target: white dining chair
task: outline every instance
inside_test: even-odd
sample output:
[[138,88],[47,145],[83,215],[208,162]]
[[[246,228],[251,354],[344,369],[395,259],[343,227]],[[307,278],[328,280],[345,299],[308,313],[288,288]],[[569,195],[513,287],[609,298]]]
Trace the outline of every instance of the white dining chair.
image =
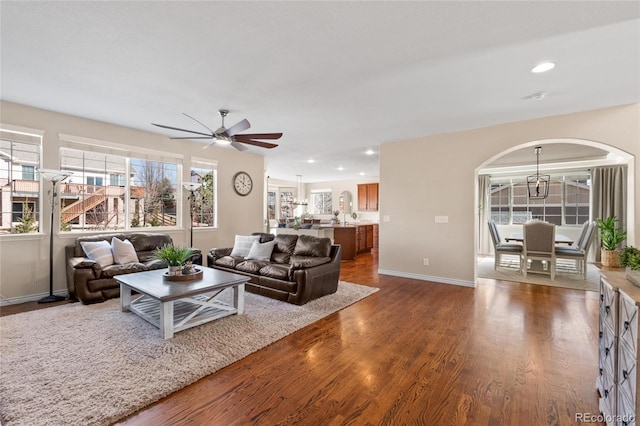
[[[523,224],[523,244],[521,265],[521,269],[524,277],[526,277],[528,272],[533,273],[538,273],[549,274],[552,280],[554,280],[556,267],[555,240],[555,225],[544,221],[534,221]],[[546,263],[546,268],[542,266]],[[528,263],[531,262],[531,267]]]
[[[497,270],[501,260],[501,256],[507,254],[517,256],[519,263],[521,258],[522,248],[522,244],[518,243],[505,243],[501,242],[501,239],[496,225],[494,220],[489,220],[488,224],[492,241],[494,248],[494,256],[495,260],[494,265],[494,269]],[[520,265],[517,266],[520,268]]]

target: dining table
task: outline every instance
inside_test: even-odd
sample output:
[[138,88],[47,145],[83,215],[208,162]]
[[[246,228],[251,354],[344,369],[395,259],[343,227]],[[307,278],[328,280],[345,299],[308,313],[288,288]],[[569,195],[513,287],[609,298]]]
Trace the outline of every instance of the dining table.
[[[562,234],[555,234],[555,244],[566,244],[570,246],[574,244],[574,240]],[[523,242],[523,233],[512,233],[507,237],[505,237],[506,242]]]

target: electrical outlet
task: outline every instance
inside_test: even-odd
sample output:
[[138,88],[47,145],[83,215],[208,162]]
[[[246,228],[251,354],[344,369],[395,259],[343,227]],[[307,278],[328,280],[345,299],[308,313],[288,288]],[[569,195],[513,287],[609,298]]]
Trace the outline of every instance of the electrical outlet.
[[423,265],[425,266],[429,266],[429,259],[427,258],[423,258]]

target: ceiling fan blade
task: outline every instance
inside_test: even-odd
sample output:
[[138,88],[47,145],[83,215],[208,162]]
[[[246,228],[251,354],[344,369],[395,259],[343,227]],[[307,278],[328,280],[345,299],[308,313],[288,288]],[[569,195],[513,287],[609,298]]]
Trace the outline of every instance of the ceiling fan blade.
[[256,146],[269,149],[274,148],[279,146],[276,144],[269,143],[260,141],[250,140],[239,140],[235,141],[238,142],[242,143]]
[[243,120],[239,122],[233,126],[227,129],[226,130],[225,132],[227,136],[232,136],[236,134],[249,128],[250,128],[250,124],[248,120],[247,119],[243,119]]
[[174,130],[187,132],[211,137],[213,135],[209,134],[195,131],[184,129],[179,128],[170,126],[153,123],[151,123],[152,125],[163,128]]
[[240,151],[245,151],[249,149],[240,143],[235,141],[232,141],[231,144],[233,147]]
[[203,147],[202,149],[206,149],[215,144],[216,144],[216,139],[213,139],[212,142],[211,142]]
[[210,136],[203,137],[201,136],[195,136],[191,137],[172,137],[169,139],[211,139],[214,137]]
[[279,139],[284,134],[280,133],[265,133],[261,134],[241,134],[235,135],[236,140],[245,139]]
[[185,113],[182,114],[189,118],[190,118],[198,123],[207,129],[213,133],[211,134],[215,133],[215,132],[203,123],[191,116]]

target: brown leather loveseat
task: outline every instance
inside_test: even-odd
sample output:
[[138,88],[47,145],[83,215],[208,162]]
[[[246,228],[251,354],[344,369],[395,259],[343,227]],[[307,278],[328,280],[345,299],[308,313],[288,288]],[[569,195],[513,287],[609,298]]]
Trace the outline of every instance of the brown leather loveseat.
[[[117,275],[166,268],[167,264],[165,261],[155,258],[154,251],[164,245],[173,243],[170,235],[166,234],[144,233],[133,233],[129,234],[105,234],[90,236],[82,236],[77,238],[74,245],[65,246],[67,284],[70,300],[79,300],[85,304],[102,302],[107,299],[119,297],[120,293],[119,286],[113,277]],[[114,264],[102,267],[99,263],[88,258],[82,246],[82,242],[89,242],[106,241],[111,243],[113,236],[122,241],[129,240],[132,244],[139,261],[123,264]],[[194,264],[202,265],[202,253],[198,250],[194,250],[195,252],[191,259]]]
[[309,301],[337,291],[340,270],[341,254],[341,245],[332,245],[330,239],[304,235],[286,234],[275,235],[263,233],[254,233],[260,236],[260,244],[276,240],[269,260],[249,260],[244,257],[230,256],[234,248],[212,248],[207,255],[207,266],[249,276],[250,280],[245,286],[248,291],[302,306]]

